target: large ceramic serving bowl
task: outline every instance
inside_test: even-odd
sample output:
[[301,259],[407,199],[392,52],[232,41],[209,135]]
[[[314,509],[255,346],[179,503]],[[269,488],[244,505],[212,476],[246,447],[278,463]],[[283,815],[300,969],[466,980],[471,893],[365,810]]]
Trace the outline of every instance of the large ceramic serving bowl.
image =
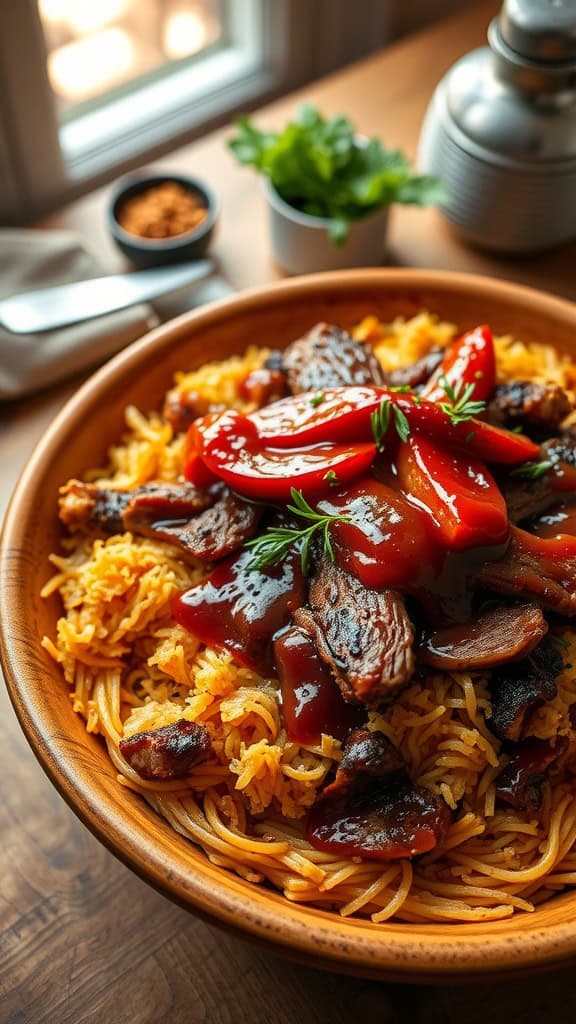
[[182,905],[303,962],[371,977],[415,981],[496,976],[563,963],[576,955],[576,892],[559,895],[534,911],[500,922],[481,924],[375,924],[361,919],[346,919],[325,910],[292,904],[270,888],[255,886],[210,863],[202,852],[176,833],[137,796],[119,785],[101,739],[86,734],[82,720],[74,714],[61,673],[39,643],[44,633],[53,634],[59,610],[57,597],[43,602],[38,594],[50,574],[47,555],[59,545],[60,531],[56,513],[57,488],[70,477],[80,475],[86,467],[102,464],[107,447],[123,430],[123,410],[129,402],[144,410],[158,407],[176,369],[193,369],[207,359],[225,358],[254,342],[281,347],[322,319],[349,327],[370,312],[387,320],[427,308],[465,328],[488,321],[496,332],[512,332],[526,340],[553,342],[562,350],[576,352],[576,306],[560,299],[500,281],[448,273],[396,270],[357,270],[301,278],[249,292],[186,315],[159,328],[118,355],[88,381],[63,409],[39,444],[18,485],[8,513],[3,536],[0,597],[3,660],[11,697],[25,733],[41,765],[78,816],[117,856],[160,891]]

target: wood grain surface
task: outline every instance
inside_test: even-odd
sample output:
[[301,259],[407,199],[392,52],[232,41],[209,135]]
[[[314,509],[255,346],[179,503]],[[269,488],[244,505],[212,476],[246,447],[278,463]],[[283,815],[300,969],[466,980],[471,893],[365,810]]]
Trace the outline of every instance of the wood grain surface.
[[[42,1024],[196,1022],[255,1024],[262,1022],[341,1022],[365,1018],[380,1022],[485,1024],[486,1019],[510,1023],[571,1021],[576,1018],[576,986],[572,970],[507,983],[431,989],[369,983],[292,965],[222,932],[170,904],[117,862],[81,825],[54,790],[33,758],[2,688],[0,692],[0,1021],[4,1024]],[[377,133],[414,155],[420,122],[435,82],[458,56],[483,42],[486,23],[499,5],[491,1],[307,90],[307,97],[327,111],[345,110],[365,133]],[[165,159],[164,165],[206,177],[222,198],[223,214],[215,250],[223,275],[238,289],[276,278],[271,263],[259,185],[248,171],[235,168],[222,145],[224,134],[220,132]],[[576,245],[537,258],[493,258],[465,248],[434,211],[395,210],[392,223],[390,261],[395,264],[467,270],[520,281],[576,298]],[[0,411],[0,512],[4,508],[18,473],[48,422],[79,383],[76,379],[33,398],[4,405]],[[69,227],[79,232],[112,272],[121,264],[106,235],[102,215],[107,193],[95,194],[44,222],[43,227]],[[295,104],[292,96],[262,112],[262,124],[281,124]]]

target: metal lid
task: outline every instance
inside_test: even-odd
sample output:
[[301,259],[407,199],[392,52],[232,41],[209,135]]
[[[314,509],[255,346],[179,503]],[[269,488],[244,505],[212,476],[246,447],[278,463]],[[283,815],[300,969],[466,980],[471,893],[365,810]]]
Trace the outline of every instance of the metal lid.
[[505,0],[498,20],[499,33],[503,42],[520,56],[530,60],[552,62],[568,62],[576,60],[576,0]]

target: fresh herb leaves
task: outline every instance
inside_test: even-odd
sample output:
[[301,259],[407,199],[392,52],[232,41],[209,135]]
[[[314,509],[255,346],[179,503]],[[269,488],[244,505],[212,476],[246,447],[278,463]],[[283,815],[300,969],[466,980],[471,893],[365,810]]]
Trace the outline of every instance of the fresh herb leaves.
[[396,431],[401,441],[406,442],[410,434],[410,426],[407,418],[399,406],[394,405],[393,410]]
[[309,401],[311,406],[316,407],[323,403],[327,397],[323,391],[319,391],[311,397]]
[[394,406],[389,398],[385,398],[381,402],[377,409],[373,411],[370,418],[372,431],[373,436],[379,452],[383,452],[385,448],[385,439],[388,432],[392,415],[394,422],[394,426],[399,437],[404,443],[410,435],[410,425],[406,416],[400,407],[394,403]]
[[439,384],[449,401],[436,403],[448,415],[454,425],[467,421],[485,411],[486,405],[485,401],[473,401],[472,397],[476,387],[475,383],[465,384],[461,381],[454,385],[450,384],[445,376],[440,376]]
[[246,546],[252,548],[254,557],[248,564],[248,570],[261,569],[278,563],[286,556],[293,545],[301,541],[301,562],[303,573],[308,576],[310,566],[312,542],[318,538],[324,552],[334,561],[334,552],[330,536],[330,526],[335,522],[351,522],[350,517],[343,515],[326,515],[318,512],[308,503],[301,491],[291,487],[291,496],[293,504],[287,506],[288,511],[301,518],[309,521],[310,525],[301,529],[289,527],[270,527],[261,535],[247,542]]
[[334,470],[329,470],[324,474],[323,478],[331,487],[338,486],[340,482],[339,478]]
[[510,476],[517,478],[529,480],[535,480],[539,479],[548,473],[552,469],[553,465],[551,461],[547,460],[540,460],[542,461],[527,462],[511,471]]
[[372,432],[378,451],[383,452],[385,445],[385,437],[389,429],[391,412],[391,404],[390,399],[383,399],[377,409],[372,412],[370,419]]
[[448,194],[443,184],[436,177],[413,175],[408,159],[399,151],[389,150],[376,138],[359,144],[354,125],[342,114],[326,119],[312,105],[303,105],[281,133],[260,131],[246,116],[236,121],[237,133],[227,144],[240,163],[252,166],[270,179],[272,185],[283,199],[297,210],[330,220],[329,233],[334,244],[341,245],[346,239],[352,222],[394,202],[423,206],[446,201]]

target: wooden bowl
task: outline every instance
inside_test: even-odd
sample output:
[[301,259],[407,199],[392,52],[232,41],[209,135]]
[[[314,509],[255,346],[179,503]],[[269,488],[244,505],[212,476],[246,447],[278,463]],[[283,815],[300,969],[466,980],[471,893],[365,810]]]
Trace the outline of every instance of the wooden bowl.
[[46,556],[59,545],[60,533],[56,512],[57,489],[65,480],[103,462],[107,446],[122,433],[124,408],[130,401],[145,410],[158,406],[175,370],[196,368],[204,361],[239,353],[251,342],[281,347],[321,319],[349,327],[370,312],[387,319],[427,308],[465,328],[488,321],[497,333],[512,332],[526,340],[553,342],[570,353],[576,349],[576,306],[564,300],[500,281],[450,273],[397,270],[357,270],[296,279],[239,295],[189,314],[159,328],[121,353],[93,376],[67,404],[39,444],[16,488],[5,523],[1,556],[0,618],[4,664],[10,695],[27,738],[44,769],[78,816],[122,861],[171,899],[303,963],[375,978],[426,982],[492,976],[563,964],[576,954],[576,892],[559,895],[534,911],[499,922],[482,924],[376,924],[360,919],[343,919],[336,913],[290,903],[276,891],[252,885],[210,863],[202,852],[177,834],[137,796],[118,785],[102,741],[86,733],[81,719],[74,714],[60,671],[39,645],[43,633],[53,634],[59,611],[57,598],[42,602],[38,593],[51,573]]

